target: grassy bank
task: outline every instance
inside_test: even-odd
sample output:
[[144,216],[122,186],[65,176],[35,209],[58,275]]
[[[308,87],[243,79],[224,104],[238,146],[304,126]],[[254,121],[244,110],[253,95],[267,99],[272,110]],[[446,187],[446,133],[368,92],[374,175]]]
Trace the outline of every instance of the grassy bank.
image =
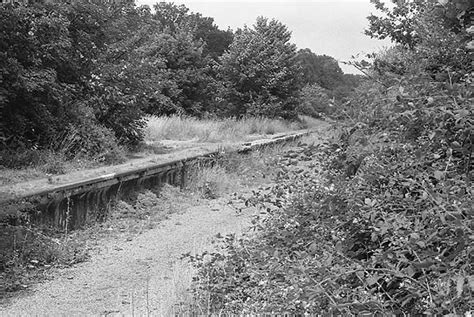
[[169,117],[149,117],[146,132],[145,141],[152,142],[163,140],[195,140],[201,142],[235,142],[242,141],[262,135],[269,135],[286,132],[315,127],[321,121],[305,116],[301,117],[299,122],[291,122],[283,120],[263,118],[264,117],[249,117],[238,120],[233,118],[221,119],[198,119],[190,117],[171,116]]
[[[0,186],[15,183],[26,182],[34,179],[45,178],[51,175],[59,175],[81,170],[121,163],[125,162],[128,158],[138,156],[143,157],[156,154],[165,153],[182,146],[181,141],[186,141],[185,147],[192,147],[194,143],[231,143],[257,139],[263,136],[309,128],[317,127],[321,121],[303,115],[298,123],[274,119],[249,117],[240,120],[232,119],[198,119],[190,117],[171,116],[169,117],[152,117],[148,118],[144,142],[139,146],[131,150],[120,147],[112,153],[103,153],[96,157],[81,153],[74,157],[66,156],[66,150],[50,150],[31,149],[15,152],[1,153],[0,170]],[[166,146],[164,145],[162,141],[166,141]]]

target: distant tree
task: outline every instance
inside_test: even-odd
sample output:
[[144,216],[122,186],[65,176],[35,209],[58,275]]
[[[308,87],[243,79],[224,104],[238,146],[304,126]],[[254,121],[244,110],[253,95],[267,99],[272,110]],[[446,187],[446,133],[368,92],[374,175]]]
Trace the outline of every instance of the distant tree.
[[339,66],[337,61],[332,57],[325,55],[317,55],[309,49],[303,49],[299,51],[298,50],[297,59],[302,71],[304,84],[317,84],[326,89],[331,90],[344,83],[343,71]]
[[302,88],[301,93],[301,103],[297,106],[298,113],[314,117],[319,117],[323,114],[331,114],[332,108],[331,101],[327,90],[321,87],[317,84],[308,84]]
[[203,17],[201,14],[198,13],[191,15],[191,19],[195,20],[195,37],[204,41],[205,43],[203,53],[205,56],[209,56],[215,60],[217,60],[229,47],[233,40],[233,32],[229,29],[225,31],[218,28],[214,23],[213,18],[207,17]]
[[220,95],[222,101],[221,108],[227,115],[237,116],[250,115],[259,115],[275,117],[281,116],[289,118],[294,116],[300,87],[298,66],[296,62],[296,46],[290,43],[291,33],[284,24],[278,21],[259,17],[252,28],[246,27],[237,31],[228,51],[220,59],[221,64],[218,71],[222,84]]
[[361,75],[357,74],[344,74],[343,76],[345,84],[351,87],[355,87],[365,80],[365,77]]
[[205,44],[203,52],[204,56],[209,56],[216,60],[229,46],[232,41],[233,37],[232,31],[229,30],[225,31],[219,29],[217,25],[214,24],[214,19],[210,17],[205,17],[198,13],[192,13],[185,5],[177,5],[173,3],[161,2],[154,5],[155,12],[154,14],[154,18],[159,21],[163,29],[167,29],[172,33],[182,30],[186,30],[193,34],[193,37],[197,40],[202,40]]

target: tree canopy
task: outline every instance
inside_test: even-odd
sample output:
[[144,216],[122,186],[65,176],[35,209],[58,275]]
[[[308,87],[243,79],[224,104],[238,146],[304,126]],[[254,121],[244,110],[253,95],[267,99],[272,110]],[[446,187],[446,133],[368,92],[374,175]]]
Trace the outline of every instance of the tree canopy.
[[331,90],[343,83],[343,72],[339,66],[337,60],[332,57],[325,55],[317,55],[309,49],[302,49],[298,51],[297,60],[302,70],[303,76],[303,80],[305,84],[317,84],[323,88]]
[[299,70],[296,60],[296,46],[290,43],[291,33],[280,21],[259,17],[252,28],[247,27],[237,30],[229,50],[221,57],[218,71],[222,84],[220,98],[225,100],[226,105],[224,111],[229,114],[238,116],[247,115],[257,115],[289,117],[294,116],[294,110],[297,100],[297,93],[300,87],[298,75]]
[[154,5],[154,12],[147,6],[136,7],[133,3],[118,3],[98,1],[75,1],[70,3],[56,3],[21,6],[4,4],[0,6],[0,109],[2,116],[0,131],[0,143],[2,150],[13,151],[23,148],[49,148],[54,151],[61,149],[69,156],[82,155],[99,155],[111,151],[119,145],[133,146],[142,141],[146,115],[161,115],[180,114],[200,117],[210,114],[220,116],[260,116],[296,118],[301,89],[304,84],[317,83],[325,89],[332,90],[344,77],[335,60],[328,56],[317,56],[308,50],[297,51],[296,46],[291,43],[291,33],[282,22],[259,17],[254,26],[236,30],[219,30],[212,18],[191,12],[186,6],[163,2]]

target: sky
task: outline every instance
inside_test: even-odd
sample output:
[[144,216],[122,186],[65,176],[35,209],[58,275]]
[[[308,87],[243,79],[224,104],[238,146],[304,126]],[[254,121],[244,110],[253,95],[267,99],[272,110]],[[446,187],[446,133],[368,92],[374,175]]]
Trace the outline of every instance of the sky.
[[[359,73],[352,66],[344,65],[341,61],[350,61],[353,55],[375,52],[391,44],[388,40],[383,41],[372,39],[363,33],[368,24],[366,17],[376,10],[369,0],[335,0],[331,1],[311,0],[299,0],[294,1],[284,0],[261,0],[257,1],[245,0],[234,1],[222,0],[174,0],[174,4],[183,4],[193,12],[198,12],[205,16],[212,17],[217,25],[222,29],[230,28],[234,30],[241,28],[245,25],[252,26],[259,15],[269,18],[274,18],[285,24],[292,33],[292,42],[296,44],[299,49],[308,48],[316,54],[321,55],[325,54],[336,58],[345,73]],[[137,5],[145,4],[151,6],[159,0],[136,0]]]

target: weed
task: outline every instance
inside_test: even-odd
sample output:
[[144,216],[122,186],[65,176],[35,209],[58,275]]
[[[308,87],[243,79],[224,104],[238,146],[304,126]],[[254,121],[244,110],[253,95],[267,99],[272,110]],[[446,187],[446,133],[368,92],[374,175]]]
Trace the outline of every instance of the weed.
[[[23,285],[30,285],[49,267],[61,265],[69,265],[86,260],[91,249],[91,242],[112,238],[122,238],[133,239],[134,236],[154,227],[171,214],[185,211],[202,199],[214,199],[267,182],[272,172],[271,161],[287,146],[279,145],[273,148],[267,148],[244,155],[230,152],[215,160],[195,165],[191,168],[187,186],[184,190],[170,185],[163,185],[160,189],[146,190],[138,193],[133,199],[112,201],[108,216],[104,218],[104,222],[94,224],[89,227],[68,233],[66,238],[59,233],[42,231],[20,227],[11,227],[11,231],[1,230],[0,249],[4,251],[0,258],[0,274],[2,279],[1,296],[23,289]],[[177,312],[185,312],[190,306],[191,296],[186,290],[189,286],[194,271],[188,263],[176,263],[176,273],[173,278],[173,303],[182,303],[173,309]],[[3,245],[6,241],[10,241],[8,245]],[[205,312],[205,307],[199,310]],[[28,230],[36,233],[31,234]]]
[[204,199],[215,199],[220,197],[224,194],[236,189],[238,185],[238,178],[235,177],[227,172],[225,167],[218,163],[213,166],[204,166],[199,168],[195,168],[191,174],[188,181],[187,190],[197,193]]
[[320,122],[309,117],[302,117],[300,122],[290,122],[282,120],[250,117],[238,120],[232,118],[215,120],[201,119],[201,120],[189,117],[172,116],[168,117],[149,117],[145,139],[149,142],[155,142],[167,139],[170,140],[193,140],[205,142],[241,141],[251,139],[253,135],[265,135],[291,131],[317,126]]
[[0,303],[7,298],[14,292],[26,289],[34,281],[42,278],[42,273],[46,270],[53,266],[68,266],[85,261],[89,258],[87,247],[85,248],[83,242],[70,235],[66,240],[61,234],[55,233],[46,233],[37,228],[26,225],[16,226],[12,226],[5,224],[0,224]]

